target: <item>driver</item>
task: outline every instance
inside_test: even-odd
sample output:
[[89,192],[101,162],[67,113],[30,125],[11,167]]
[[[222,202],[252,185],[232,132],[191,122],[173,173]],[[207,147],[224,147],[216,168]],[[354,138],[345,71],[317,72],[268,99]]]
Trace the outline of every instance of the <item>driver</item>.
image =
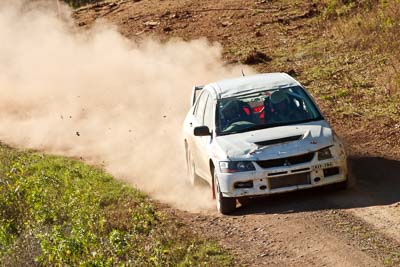
[[221,109],[222,118],[221,119],[221,129],[225,129],[234,122],[240,120],[240,116],[239,109],[237,101],[233,100],[229,100]]
[[273,92],[270,97],[270,102],[273,110],[270,118],[270,122],[276,123],[283,122],[287,122],[299,120],[301,116],[296,111],[296,109],[291,108],[290,104],[290,100],[289,96],[285,92],[281,90],[276,90],[278,91]]

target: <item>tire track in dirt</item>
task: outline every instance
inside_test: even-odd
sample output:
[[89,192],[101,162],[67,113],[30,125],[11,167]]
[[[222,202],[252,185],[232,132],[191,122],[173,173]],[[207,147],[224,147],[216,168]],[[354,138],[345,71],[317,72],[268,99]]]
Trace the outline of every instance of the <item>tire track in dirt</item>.
[[243,215],[221,216],[214,213],[204,214],[192,214],[179,211],[175,213],[192,231],[218,241],[221,245],[229,250],[234,255],[237,265],[254,266],[380,266],[380,262],[370,255],[354,246],[353,242],[332,230],[335,224],[331,225],[332,221],[327,221],[325,212],[318,211],[314,212],[292,213],[285,214],[279,213],[266,214],[260,213]]
[[[377,206],[382,210],[393,208],[400,199],[396,193],[400,184],[393,180],[398,172],[398,163],[383,159],[356,156],[350,158],[350,166],[358,179],[358,183],[355,188],[345,191],[338,191],[331,187],[298,192],[251,200],[246,206],[240,208],[230,216],[222,216],[212,211],[194,214],[169,208],[167,209],[184,222],[192,230],[211,239],[218,240],[220,244],[232,252],[238,265],[257,266],[357,266],[397,266],[400,262],[400,243],[396,236],[384,231],[375,223],[370,220],[371,216],[366,216],[358,210],[368,210]],[[387,220],[391,221],[391,225],[399,225],[397,220],[387,212],[380,212],[381,222]],[[371,188],[379,177],[380,182],[378,187]],[[382,168],[386,169],[386,175],[375,176],[383,172]]]
[[[234,254],[238,265],[259,266],[370,266],[395,265],[400,251],[400,196],[399,161],[367,156],[356,156],[350,161],[358,181],[357,185],[354,189],[343,192],[328,190],[314,190],[256,200],[229,216],[221,216],[212,211],[200,213],[190,213],[161,205],[162,209],[176,217],[197,233],[218,241]],[[106,14],[106,19],[118,24],[122,33],[135,39],[143,35],[155,36],[163,40],[176,37],[187,39],[206,37],[210,40],[221,42],[227,51],[227,60],[237,61],[245,50],[263,44],[262,50],[266,52],[280,47],[289,47],[295,42],[308,43],[313,36],[321,36],[321,30],[308,17],[319,11],[308,2],[299,3],[272,1],[257,1],[254,5],[244,1],[206,1],[197,2],[182,0],[166,1],[143,1],[132,3],[121,1],[123,7],[116,12]],[[335,125],[338,132],[342,132],[351,145],[362,145],[361,153],[373,152],[377,149],[387,153],[386,149],[378,147],[379,142],[375,140],[366,143],[366,125],[351,125],[359,131],[348,131],[348,126],[356,122],[352,119],[351,123],[344,123],[340,117]],[[106,11],[99,7],[76,13],[77,25],[90,25]],[[249,10],[228,10],[251,6]],[[269,70],[269,65],[261,66],[262,70]],[[208,9],[214,9],[208,12],[195,12]],[[157,23],[147,25],[148,21]]]

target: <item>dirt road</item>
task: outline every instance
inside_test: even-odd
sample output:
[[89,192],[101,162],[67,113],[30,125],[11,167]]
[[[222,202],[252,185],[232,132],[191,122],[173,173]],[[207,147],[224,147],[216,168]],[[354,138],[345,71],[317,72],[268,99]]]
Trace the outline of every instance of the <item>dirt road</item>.
[[[388,150],[392,147],[385,142],[384,131],[375,136],[370,126],[357,123],[358,131],[347,132],[348,127],[355,124],[330,118],[334,127],[345,139],[353,149],[350,163],[352,171],[357,180],[356,186],[350,190],[340,191],[329,189],[307,191],[255,200],[239,209],[230,216],[222,216],[213,211],[194,213],[179,210],[160,204],[163,209],[184,222],[196,232],[215,240],[232,252],[238,265],[259,266],[400,266],[400,165],[398,149]],[[322,32],[320,25],[313,18],[321,12],[321,8],[310,1],[258,1],[249,3],[245,1],[183,1],[166,0],[162,1],[122,1],[115,5],[100,5],[79,10],[75,14],[78,26],[89,27],[97,18],[105,19],[117,24],[123,34],[136,40],[146,36],[152,36],[164,40],[175,37],[190,39],[203,37],[222,43],[227,62],[240,61],[250,49],[257,48],[267,53],[273,51],[277,54],[291,54],[291,46],[294,42],[307,44]],[[301,60],[292,64],[292,59],[283,57],[282,61],[278,61],[273,66],[266,64],[256,67],[260,71],[278,70],[288,71],[294,68],[296,72],[301,71]],[[391,159],[380,157],[381,154],[390,154]],[[329,110],[323,110],[329,118]]]
[[358,180],[357,186],[350,190],[344,191],[338,191],[333,188],[327,188],[323,190],[313,190],[255,200],[240,208],[230,216],[222,216],[214,212],[206,212],[195,214],[173,209],[168,209],[170,213],[185,221],[187,225],[195,231],[212,239],[219,240],[220,244],[232,251],[239,265],[258,266],[369,266],[400,265],[400,239],[399,218],[400,206],[399,183],[393,183],[400,168],[400,163],[384,159],[367,157],[352,157],[350,161]]

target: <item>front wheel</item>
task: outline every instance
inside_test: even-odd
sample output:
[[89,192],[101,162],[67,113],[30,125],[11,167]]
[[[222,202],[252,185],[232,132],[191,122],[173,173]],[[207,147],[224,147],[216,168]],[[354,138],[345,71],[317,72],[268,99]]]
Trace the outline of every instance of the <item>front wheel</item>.
[[348,176],[347,176],[346,180],[338,183],[334,184],[335,189],[340,190],[344,190],[351,189],[355,187],[355,182],[356,184],[355,177],[350,175]]
[[236,208],[236,198],[224,197],[221,192],[216,173],[214,173],[214,184],[216,201],[217,209],[219,212],[225,215],[230,213],[234,211]]
[[341,191],[343,190],[347,190],[349,187],[349,182],[347,178],[346,180],[342,182],[336,183],[333,185],[335,190]]

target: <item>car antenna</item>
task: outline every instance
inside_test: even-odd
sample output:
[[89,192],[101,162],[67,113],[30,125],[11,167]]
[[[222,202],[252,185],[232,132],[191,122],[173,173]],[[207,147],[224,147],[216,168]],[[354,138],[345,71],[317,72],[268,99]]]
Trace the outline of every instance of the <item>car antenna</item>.
[[245,76],[245,74],[242,68],[241,72],[243,77]]
[[56,0],[57,4],[57,11],[59,12],[57,12],[59,19],[61,17],[60,4],[59,0]]

